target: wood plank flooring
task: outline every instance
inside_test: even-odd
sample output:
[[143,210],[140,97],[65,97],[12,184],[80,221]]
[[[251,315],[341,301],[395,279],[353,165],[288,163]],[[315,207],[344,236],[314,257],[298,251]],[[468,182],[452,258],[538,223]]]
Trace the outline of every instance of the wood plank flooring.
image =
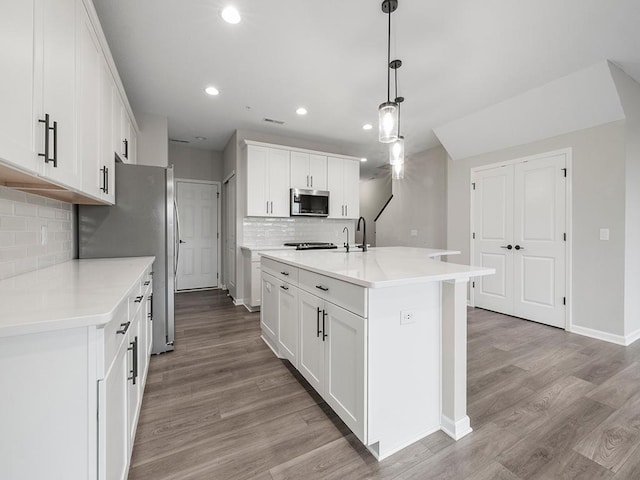
[[176,296],[176,351],[152,357],[129,475],[129,480],[208,480],[453,479],[489,480],[548,479],[640,479],[640,341],[626,348],[572,334],[560,330],[478,309],[469,311],[468,342],[468,410],[474,432],[456,443],[439,431],[381,462],[376,461],[296,371],[273,355],[259,337],[259,315],[233,305],[223,291],[184,293]]

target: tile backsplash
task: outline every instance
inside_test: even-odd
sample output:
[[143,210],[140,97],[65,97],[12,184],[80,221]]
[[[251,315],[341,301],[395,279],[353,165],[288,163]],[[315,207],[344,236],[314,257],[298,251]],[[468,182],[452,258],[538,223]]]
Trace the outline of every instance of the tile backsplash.
[[245,217],[243,223],[243,237],[242,246],[281,246],[284,242],[295,241],[309,241],[332,242],[340,246],[344,243],[347,234],[342,232],[345,226],[349,228],[349,242],[353,244],[355,232],[356,220],[346,220],[304,217],[290,218],[277,218]]
[[[0,186],[0,279],[39,269],[72,259],[73,245],[72,205],[70,204],[26,193]],[[46,231],[43,242],[43,226]]]

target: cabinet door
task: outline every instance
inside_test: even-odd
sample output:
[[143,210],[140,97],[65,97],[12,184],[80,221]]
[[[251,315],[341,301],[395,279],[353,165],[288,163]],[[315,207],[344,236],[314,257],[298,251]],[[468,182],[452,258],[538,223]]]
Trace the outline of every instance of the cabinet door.
[[268,152],[268,148],[249,145],[247,148],[247,170],[246,174],[247,182],[247,216],[267,216],[269,213],[269,205],[267,197],[267,190]]
[[365,413],[365,372],[366,352],[365,341],[366,335],[365,328],[365,319],[326,301],[324,309],[326,316],[324,327],[326,336],[325,359],[325,381],[323,397],[358,438],[366,444]]
[[311,187],[310,183],[309,160],[310,155],[306,153],[292,151],[290,154],[290,188],[294,188],[307,189]]
[[310,188],[317,190],[327,190],[327,157],[319,155],[311,154],[309,157],[309,166]]
[[91,23],[86,12],[82,7],[82,17],[80,22],[78,40],[77,74],[78,124],[78,158],[82,165],[82,190],[95,197],[102,197],[102,189],[104,180],[101,169],[101,97],[102,54]]
[[42,144],[34,145],[34,120],[37,128],[43,129],[34,117],[34,14],[35,0],[11,0],[3,2],[0,18],[0,59],[3,71],[0,81],[0,159],[34,173],[41,169],[41,162],[34,151],[35,147],[42,151]]
[[112,146],[113,152],[123,161],[127,160],[123,157],[124,147],[122,132],[123,128],[122,123],[124,107],[120,95],[119,91],[114,81],[112,88]]
[[359,218],[359,172],[360,165],[358,161],[348,160],[343,160],[343,202],[345,206],[345,217],[357,219]]
[[128,352],[128,383],[128,436],[130,440],[130,449],[132,448],[134,441],[139,403],[141,399],[140,378],[140,334],[139,329],[140,327],[139,314],[143,309],[139,309],[137,314],[132,320],[127,334],[128,336],[126,340]]
[[[37,117],[34,121],[39,140],[37,145],[44,145],[44,126],[36,120],[43,119],[45,114],[49,114],[51,122],[55,122],[55,129],[50,131],[50,156],[55,157],[56,162],[45,163],[44,176],[72,187],[81,188],[81,182],[76,139],[76,43],[77,21],[83,4],[77,0],[42,0],[42,41],[38,40],[36,44],[36,78],[42,77],[42,89],[36,87],[36,96],[41,96],[41,101],[36,101]],[[38,47],[43,49],[39,55]]]
[[130,125],[130,136],[128,148],[129,150],[128,152],[130,163],[137,164],[137,134],[135,129],[131,123]]
[[323,395],[324,375],[324,357],[325,353],[324,344],[322,338],[322,301],[317,297],[299,289],[299,307],[298,312],[300,317],[299,326],[300,330],[299,345],[298,370],[320,395]]
[[271,275],[262,272],[261,307],[261,311],[260,315],[262,332],[264,337],[271,345],[275,349],[277,349],[278,329],[278,311],[279,307],[278,290],[279,281]]
[[287,358],[297,369],[298,361],[298,288],[282,282],[279,286],[279,316],[278,335],[279,351],[282,357]]
[[98,382],[98,400],[99,404],[98,415],[99,424],[98,428],[99,436],[99,480],[123,480],[127,475],[126,469],[129,450],[128,416],[127,383],[128,370],[127,351],[128,344],[125,339],[121,344],[114,360],[104,379]]
[[270,216],[281,217],[288,217],[290,208],[289,193],[289,184],[290,152],[285,150],[273,149],[269,149],[268,185],[269,197]]
[[330,157],[329,156],[327,166],[327,185],[329,193],[329,218],[344,218],[345,214],[344,210],[343,195],[343,160],[338,158]]
[[[106,61],[102,59],[100,69],[100,158],[98,166],[99,185],[101,190],[102,198],[113,204],[115,201],[115,157],[113,147],[112,97],[113,87],[113,80]],[[104,169],[106,166],[106,174]]]
[[121,119],[120,123],[121,129],[121,154],[122,158],[125,163],[131,163],[131,134],[132,128],[130,120],[127,112],[125,108],[123,103],[121,103],[120,114],[121,112]]

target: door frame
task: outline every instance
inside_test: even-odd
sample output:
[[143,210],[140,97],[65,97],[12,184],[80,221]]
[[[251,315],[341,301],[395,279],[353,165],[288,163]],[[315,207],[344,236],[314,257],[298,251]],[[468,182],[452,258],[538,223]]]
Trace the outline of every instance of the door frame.
[[[559,149],[480,166],[470,168],[470,182],[469,186],[470,196],[469,240],[470,244],[470,265],[475,257],[475,240],[472,234],[474,231],[474,205],[473,185],[475,181],[476,172],[495,168],[503,166],[513,165],[526,162],[530,162],[556,155],[564,154],[566,159],[566,167],[567,171],[566,178],[565,201],[565,229],[568,238],[565,244],[565,265],[566,293],[567,299],[565,313],[565,331],[572,331],[573,324],[572,315],[572,252],[573,248],[572,221],[573,216],[572,199],[572,147],[568,147]],[[474,288],[469,288],[469,306],[475,307],[475,296]]]
[[[221,182],[219,181],[197,180],[185,178],[174,178],[175,192],[175,198],[178,198],[178,182],[187,183],[203,184],[216,185],[218,188],[218,194],[216,200],[217,224],[217,240],[216,244],[217,263],[216,267],[217,281],[217,287],[212,287],[197,289],[175,291],[179,293],[197,290],[209,290],[220,289],[222,280],[221,271],[221,241],[222,237],[221,232]],[[178,214],[179,212],[179,204],[177,204]]]

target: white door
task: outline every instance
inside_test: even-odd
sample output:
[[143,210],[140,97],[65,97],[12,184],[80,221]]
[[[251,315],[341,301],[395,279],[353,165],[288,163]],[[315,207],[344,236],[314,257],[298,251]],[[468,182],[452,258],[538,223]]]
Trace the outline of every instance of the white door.
[[176,279],[176,291],[216,287],[218,283],[218,184],[183,181],[176,181],[176,194],[179,224],[178,265]]
[[566,169],[566,154],[554,154],[546,157],[479,171],[474,174],[475,189],[474,202],[475,264],[495,268],[497,274],[477,279],[474,294],[476,306],[558,327],[565,328],[565,311],[566,283],[565,273],[566,251]]

